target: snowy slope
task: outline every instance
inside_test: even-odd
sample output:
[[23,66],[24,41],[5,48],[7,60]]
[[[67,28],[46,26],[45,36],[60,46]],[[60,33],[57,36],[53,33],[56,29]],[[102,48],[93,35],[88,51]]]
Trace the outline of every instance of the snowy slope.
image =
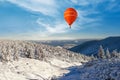
[[60,80],[120,80],[120,58],[114,59],[116,58],[112,58],[112,59],[96,60],[89,62],[81,66],[73,67],[69,69],[71,71],[58,79]]
[[64,74],[69,72],[70,71],[64,68],[66,68],[71,66],[80,65],[82,64],[78,63],[71,63],[64,61],[59,60],[54,58],[55,59],[51,59],[46,62],[45,61],[41,61],[33,59],[26,58],[22,58],[18,61],[16,61],[5,63],[4,64],[0,62],[0,80],[44,80],[51,79],[52,76],[62,76],[63,74],[64,72]]
[[54,47],[46,45],[33,43],[32,42],[22,41],[3,40],[0,40],[0,80],[51,80],[51,78],[56,76],[57,77],[61,76],[66,73],[69,73],[69,69],[68,71],[67,68],[72,66],[81,65],[82,62],[86,62],[90,60],[91,60],[91,58],[86,56],[69,51],[60,47]]

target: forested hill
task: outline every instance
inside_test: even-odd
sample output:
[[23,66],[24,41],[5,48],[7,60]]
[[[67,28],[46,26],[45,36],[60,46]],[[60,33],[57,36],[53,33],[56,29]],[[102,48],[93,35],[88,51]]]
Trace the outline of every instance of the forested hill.
[[94,54],[95,56],[98,52],[99,46],[102,45],[105,51],[107,48],[108,48],[110,52],[111,52],[116,49],[118,51],[120,51],[120,36],[116,37],[110,37],[100,40],[94,40],[86,42],[80,45],[74,47],[70,49],[69,50],[79,53],[85,54],[88,55]]

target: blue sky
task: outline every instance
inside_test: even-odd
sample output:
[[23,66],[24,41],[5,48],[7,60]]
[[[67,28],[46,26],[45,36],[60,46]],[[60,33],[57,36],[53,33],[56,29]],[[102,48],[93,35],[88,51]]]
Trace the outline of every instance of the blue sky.
[[[41,40],[68,39],[77,39],[96,38],[103,38],[111,36],[120,36],[120,0],[0,0],[0,38],[3,39],[18,39],[37,40]],[[78,13],[78,17],[76,21],[73,23],[72,28],[73,29],[69,29],[69,28],[63,17],[63,14],[66,8],[69,8],[67,7],[72,7],[76,9]]]

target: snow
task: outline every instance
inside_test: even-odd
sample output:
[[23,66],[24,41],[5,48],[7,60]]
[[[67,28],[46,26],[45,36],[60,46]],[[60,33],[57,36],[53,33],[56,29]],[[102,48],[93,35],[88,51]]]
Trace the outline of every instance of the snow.
[[33,59],[25,58],[20,58],[19,61],[14,61],[6,63],[1,63],[0,61],[0,80],[44,80],[49,79],[54,76],[58,76],[57,77],[61,76],[66,73],[69,73],[69,70],[67,70],[67,67],[73,66],[77,64],[78,63],[71,63],[59,60],[54,58],[55,59],[50,59],[49,61],[45,62],[46,61],[41,61]]
[[60,60],[52,58],[54,59],[51,60],[51,64],[55,65],[61,68],[65,68],[75,65],[73,66],[78,65],[83,65],[80,63],[76,62],[72,62],[72,63]]
[[98,59],[91,61],[90,62],[91,58],[80,54],[74,53],[65,49],[56,47],[52,47],[47,45],[33,43],[21,41],[11,41],[7,40],[9,41],[0,41],[0,80],[57,80],[55,79],[60,80],[120,80],[120,57],[117,53],[117,56],[114,56],[107,59]]
[[22,41],[4,40],[0,40],[0,80],[51,80],[51,79],[59,77],[64,75],[65,74],[69,73],[71,71],[67,68],[70,67],[80,65],[82,64],[80,63],[86,62],[90,60],[91,60],[91,58],[83,55],[72,52],[62,48],[54,47],[46,45],[33,43],[32,42]]
[[87,63],[84,64],[84,65],[73,67],[69,69],[71,71],[58,79],[59,80],[120,80],[120,58],[113,58],[111,59],[105,59],[101,60],[103,59],[91,61]]

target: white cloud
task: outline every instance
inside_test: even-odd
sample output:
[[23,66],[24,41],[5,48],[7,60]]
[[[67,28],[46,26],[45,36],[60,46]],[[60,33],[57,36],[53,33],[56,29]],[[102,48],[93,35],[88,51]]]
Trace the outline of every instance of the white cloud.
[[37,12],[41,13],[45,15],[54,16],[54,14],[57,14],[57,8],[56,10],[57,6],[55,2],[55,0],[6,0],[21,7],[28,9],[28,10]]
[[81,6],[93,5],[94,6],[107,0],[71,0],[73,3]]
[[120,4],[119,6],[120,2],[119,0],[117,3],[117,0],[111,0],[108,4],[106,8],[107,11],[112,11],[112,12],[116,11],[120,11]]
[[[55,25],[52,24],[52,25],[44,23],[44,21],[39,18],[37,21],[37,22],[39,25],[44,27],[46,31],[44,31],[50,34],[61,33],[66,33],[67,31],[67,26],[66,28],[67,25],[63,23],[59,22],[61,23],[56,22],[58,23],[55,23]],[[51,21],[50,20],[50,22],[51,22]]]
[[88,0],[71,0],[73,3],[78,5],[85,6],[89,4]]

